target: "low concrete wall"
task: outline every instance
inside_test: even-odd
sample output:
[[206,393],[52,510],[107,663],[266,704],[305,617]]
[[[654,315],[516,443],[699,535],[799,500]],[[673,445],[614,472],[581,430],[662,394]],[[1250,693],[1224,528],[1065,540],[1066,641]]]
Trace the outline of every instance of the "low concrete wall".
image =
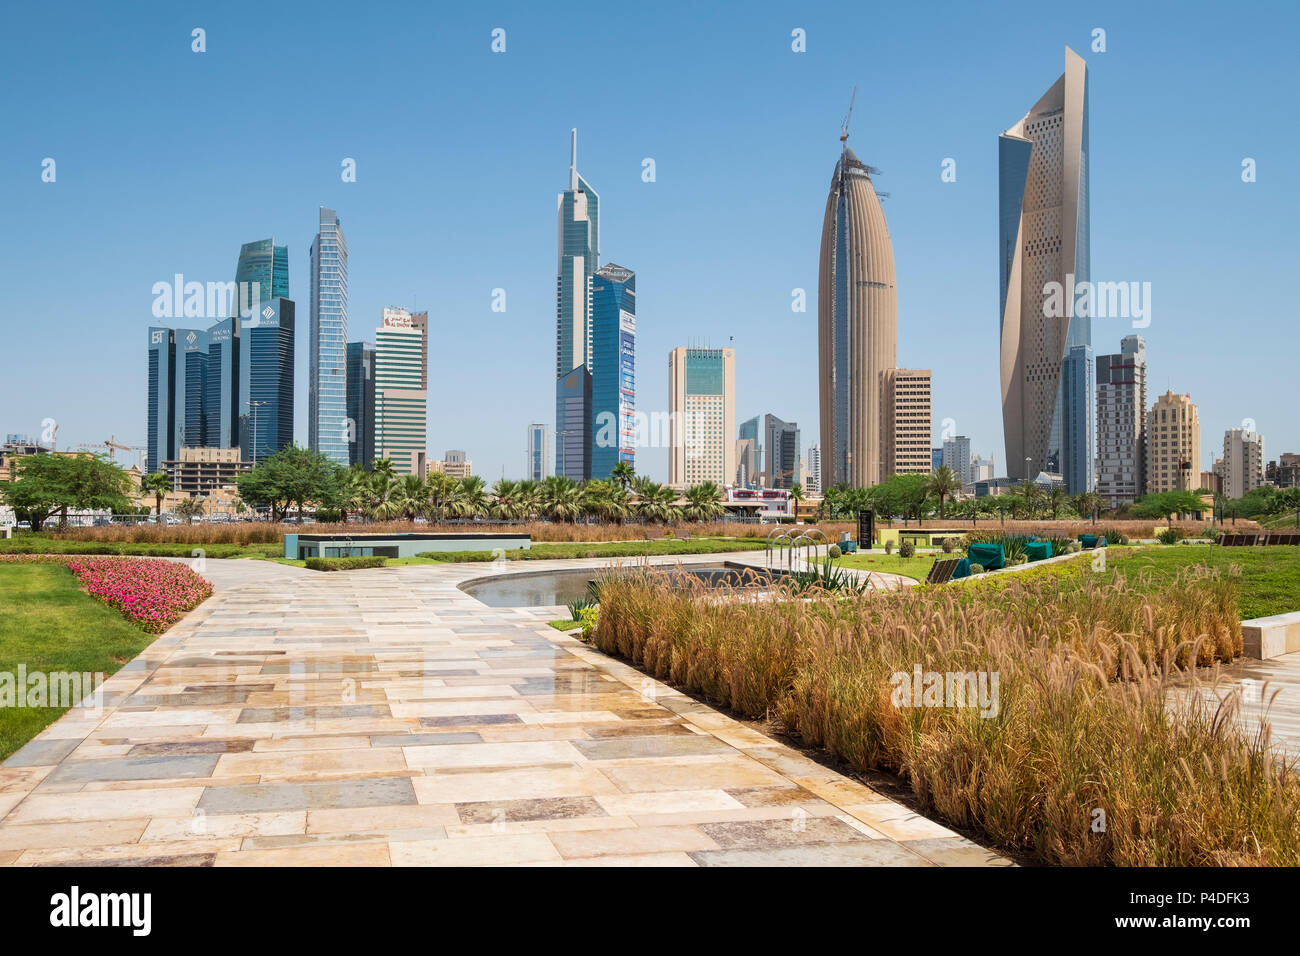
[[1243,653],[1247,656],[1259,659],[1268,659],[1300,651],[1300,611],[1242,621]]

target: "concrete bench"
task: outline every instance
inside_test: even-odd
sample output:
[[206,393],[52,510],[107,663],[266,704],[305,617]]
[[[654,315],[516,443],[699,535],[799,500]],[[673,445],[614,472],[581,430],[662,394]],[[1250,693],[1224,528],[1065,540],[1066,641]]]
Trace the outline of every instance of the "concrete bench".
[[1292,612],[1249,620],[1242,622],[1243,652],[1246,656],[1261,659],[1270,659],[1289,653],[1300,651],[1300,612]]

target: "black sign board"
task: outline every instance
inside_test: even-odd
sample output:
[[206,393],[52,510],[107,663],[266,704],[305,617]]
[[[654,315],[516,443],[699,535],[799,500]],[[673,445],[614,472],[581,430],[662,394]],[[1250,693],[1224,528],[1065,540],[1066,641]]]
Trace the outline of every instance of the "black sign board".
[[858,514],[858,534],[857,539],[859,548],[868,549],[872,547],[874,542],[875,515],[873,510],[860,510]]

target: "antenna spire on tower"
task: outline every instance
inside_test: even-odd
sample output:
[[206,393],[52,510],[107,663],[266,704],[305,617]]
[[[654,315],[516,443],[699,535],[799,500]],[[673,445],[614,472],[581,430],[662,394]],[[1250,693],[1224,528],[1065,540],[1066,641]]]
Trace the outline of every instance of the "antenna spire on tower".
[[570,181],[569,186],[570,190],[576,190],[578,187],[577,158],[577,128],[571,128],[571,148]]

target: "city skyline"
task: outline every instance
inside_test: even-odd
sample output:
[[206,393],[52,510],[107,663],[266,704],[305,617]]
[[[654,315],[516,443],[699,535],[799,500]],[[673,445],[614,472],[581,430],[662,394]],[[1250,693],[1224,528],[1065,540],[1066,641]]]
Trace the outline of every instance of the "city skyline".
[[[756,76],[756,107],[745,106],[704,137],[704,111],[689,111],[681,131],[620,144],[614,119],[545,101],[506,109],[503,121],[518,139],[506,183],[489,147],[465,149],[480,174],[435,150],[435,167],[456,170],[462,191],[483,200],[489,178],[495,189],[476,234],[455,202],[437,226],[412,226],[438,187],[431,179],[411,180],[404,160],[341,142],[320,176],[303,175],[325,150],[317,138],[254,164],[274,174],[276,196],[217,161],[200,129],[181,184],[166,170],[142,174],[116,164],[120,183],[110,186],[92,157],[20,105],[15,147],[60,160],[58,182],[43,184],[33,170],[5,165],[4,197],[14,228],[7,261],[18,281],[5,336],[19,354],[48,354],[37,331],[58,320],[85,352],[62,355],[69,375],[109,393],[97,408],[83,408],[38,360],[0,384],[6,431],[39,434],[45,417],[60,422],[60,447],[99,441],[111,432],[137,443],[145,421],[138,346],[120,351],[115,339],[136,344],[147,320],[148,288],[175,273],[227,280],[229,246],[250,235],[274,235],[302,263],[315,206],[338,209],[354,249],[365,249],[362,316],[414,293],[440,331],[429,403],[430,447],[468,446],[486,476],[518,471],[518,427],[547,416],[549,402],[534,370],[551,334],[546,214],[554,156],[568,127],[589,127],[587,155],[599,161],[604,199],[619,208],[617,249],[643,275],[643,311],[656,317],[638,342],[651,357],[698,334],[738,347],[737,415],[751,415],[775,406],[798,422],[818,412],[810,386],[783,387],[778,401],[767,401],[775,380],[814,381],[811,313],[816,304],[809,195],[824,194],[825,152],[854,81],[870,82],[827,27],[809,18],[810,51],[802,61],[789,51],[780,17],[746,28],[742,41],[764,51],[746,61],[814,72],[787,94]],[[1154,280],[1157,305],[1148,339],[1151,391],[1189,392],[1200,408],[1208,450],[1223,432],[1250,417],[1278,453],[1300,445],[1296,422],[1282,413],[1295,398],[1280,355],[1266,349],[1243,381],[1219,382],[1202,356],[1227,319],[1268,333],[1282,330],[1284,229],[1296,206],[1276,175],[1294,132],[1263,129],[1225,111],[1211,138],[1175,103],[1155,117],[1126,103],[1175,80],[1205,109],[1249,98],[1251,116],[1277,107],[1271,87],[1244,92],[1229,75],[1209,94],[1188,63],[1234,33],[1231,19],[1203,18],[1193,37],[1162,38],[1147,18],[1110,12],[1110,49],[1089,52],[1089,28],[1052,15],[999,41],[977,21],[955,14],[935,29],[971,33],[936,79],[981,75],[959,110],[930,82],[858,107],[852,140],[886,171],[891,197],[885,204],[898,261],[900,361],[934,369],[934,427],[951,417],[979,455],[993,455],[1006,471],[990,340],[996,182],[988,142],[1028,90],[1057,73],[1063,41],[1084,52],[1090,72],[1096,157],[1091,169],[1093,274]],[[140,215],[120,215],[110,255],[83,256],[74,229],[62,227],[66,203],[115,216],[122,191],[139,204],[145,181],[155,181],[166,215],[145,201]],[[494,62],[470,20],[450,20],[467,49],[452,58],[479,71],[531,58],[541,22],[518,11],[509,54]],[[474,382],[454,354],[493,346],[501,387],[464,414],[444,412]],[[765,139],[777,153],[731,187],[710,141],[729,138],[728,151]],[[1121,147],[1135,135],[1182,144],[1175,170]],[[1093,323],[1094,350],[1114,353],[1130,324],[1109,320]],[[889,53],[874,67],[906,85],[934,63],[912,65]],[[199,80],[180,69],[210,64],[182,48],[173,57],[177,86],[191,94]],[[638,391],[639,409],[666,408],[665,384],[652,374]],[[725,224],[721,237],[683,234],[679,225],[688,213]],[[518,91],[518,66],[512,79],[490,79],[483,109]],[[638,448],[637,469],[664,477],[666,450]],[[167,31],[147,28],[132,42],[106,21],[104,30],[130,48],[163,42]],[[1199,283],[1210,261],[1242,279],[1227,290]],[[230,66],[265,51],[259,43],[205,54]],[[1199,205],[1195,219],[1216,221],[1212,243],[1181,210],[1194,184]],[[745,205],[753,191],[774,197],[767,228]],[[476,264],[456,250],[470,235],[493,243],[477,245],[494,264]],[[916,22],[893,13],[890,20],[914,51],[920,36]],[[642,111],[684,89],[673,86],[633,97]],[[54,283],[44,260],[86,264]],[[338,162],[357,153],[358,182],[341,183]],[[1241,182],[1242,157],[1259,160],[1259,181]],[[958,163],[955,183],[940,180],[940,162],[951,154]],[[495,287],[510,295],[504,315],[490,311]],[[304,312],[310,301],[299,270],[293,297]],[[790,311],[795,287],[806,292],[808,312]],[[404,217],[398,185],[421,201]],[[46,102],[70,95],[59,77],[45,94]],[[656,181],[642,181],[644,157],[657,158]],[[102,332],[79,315],[94,300]],[[708,47],[689,43],[687,53],[705,64]],[[724,74],[726,64],[708,67],[702,83]],[[652,28],[646,41],[657,50],[666,37]],[[282,32],[286,20],[277,14],[267,27]],[[899,114],[924,113],[924,128]],[[465,131],[480,121],[457,113]],[[86,116],[98,136],[116,137]],[[1218,346],[1230,361],[1237,341]],[[294,436],[306,445],[304,415]],[[87,68],[101,57],[87,47]],[[998,57],[1014,44],[1015,60]]]

